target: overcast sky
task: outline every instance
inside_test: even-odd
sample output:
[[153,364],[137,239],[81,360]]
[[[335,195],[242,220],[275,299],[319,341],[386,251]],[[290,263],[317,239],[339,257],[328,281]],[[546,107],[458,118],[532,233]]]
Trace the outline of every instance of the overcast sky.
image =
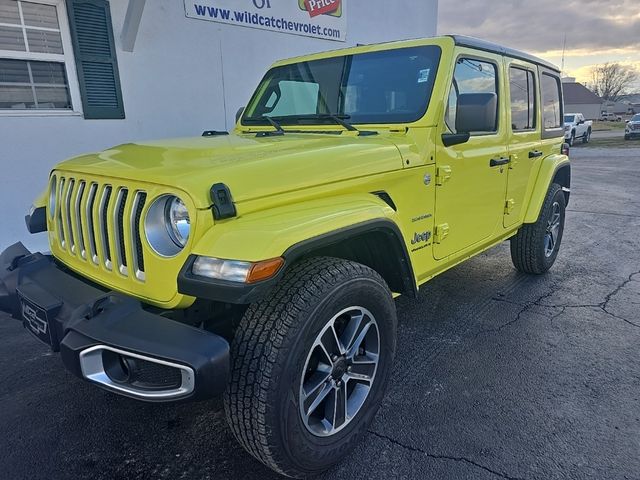
[[632,65],[640,69],[640,0],[439,0],[439,34],[457,33],[475,36],[534,53],[560,66],[562,59],[563,40],[566,33],[565,75],[577,76],[579,80],[588,80],[590,66],[611,61]]

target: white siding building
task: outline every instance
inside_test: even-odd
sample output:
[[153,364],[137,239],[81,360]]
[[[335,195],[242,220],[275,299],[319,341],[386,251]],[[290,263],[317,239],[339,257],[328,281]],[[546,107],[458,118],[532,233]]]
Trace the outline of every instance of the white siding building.
[[[137,140],[198,135],[207,129],[231,130],[237,109],[245,104],[267,67],[276,59],[354,45],[436,35],[437,0],[332,0],[325,3],[300,0],[87,0],[0,0],[0,219],[0,250],[19,239],[32,248],[46,249],[46,235],[28,236],[23,219],[34,197],[45,188],[50,168],[57,162],[71,156]],[[325,5],[310,13],[314,4]]]

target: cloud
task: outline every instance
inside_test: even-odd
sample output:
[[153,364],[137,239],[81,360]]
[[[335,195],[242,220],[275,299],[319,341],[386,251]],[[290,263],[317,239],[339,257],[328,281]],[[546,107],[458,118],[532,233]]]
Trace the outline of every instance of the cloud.
[[636,0],[539,0],[439,0],[439,32],[443,34],[456,33],[474,36],[542,55],[546,53],[562,51],[565,33],[567,44],[567,53],[596,51],[605,52],[615,50],[636,54],[640,48],[640,2]]

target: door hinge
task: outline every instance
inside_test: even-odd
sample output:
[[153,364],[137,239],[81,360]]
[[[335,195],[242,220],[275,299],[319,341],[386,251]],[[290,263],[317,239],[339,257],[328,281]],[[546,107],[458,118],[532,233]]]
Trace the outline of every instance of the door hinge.
[[436,225],[435,230],[433,238],[434,243],[439,244],[449,235],[449,231],[450,229],[449,224],[445,223],[446,224]]
[[512,212],[515,206],[515,201],[512,199],[508,199],[505,203],[504,214],[506,215],[510,215]]
[[440,186],[444,185],[445,182],[449,180],[452,174],[452,170],[450,166],[442,166],[437,168],[436,173],[436,185]]

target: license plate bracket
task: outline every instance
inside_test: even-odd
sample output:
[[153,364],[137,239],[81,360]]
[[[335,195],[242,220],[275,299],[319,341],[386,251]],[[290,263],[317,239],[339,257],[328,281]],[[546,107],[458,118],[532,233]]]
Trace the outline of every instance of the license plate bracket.
[[60,309],[62,303],[47,293],[35,288],[28,288],[33,286],[31,285],[18,287],[17,292],[20,303],[20,313],[24,327],[37,339],[51,347],[54,351],[58,351],[59,347],[59,341],[57,337],[57,332],[53,321]]

